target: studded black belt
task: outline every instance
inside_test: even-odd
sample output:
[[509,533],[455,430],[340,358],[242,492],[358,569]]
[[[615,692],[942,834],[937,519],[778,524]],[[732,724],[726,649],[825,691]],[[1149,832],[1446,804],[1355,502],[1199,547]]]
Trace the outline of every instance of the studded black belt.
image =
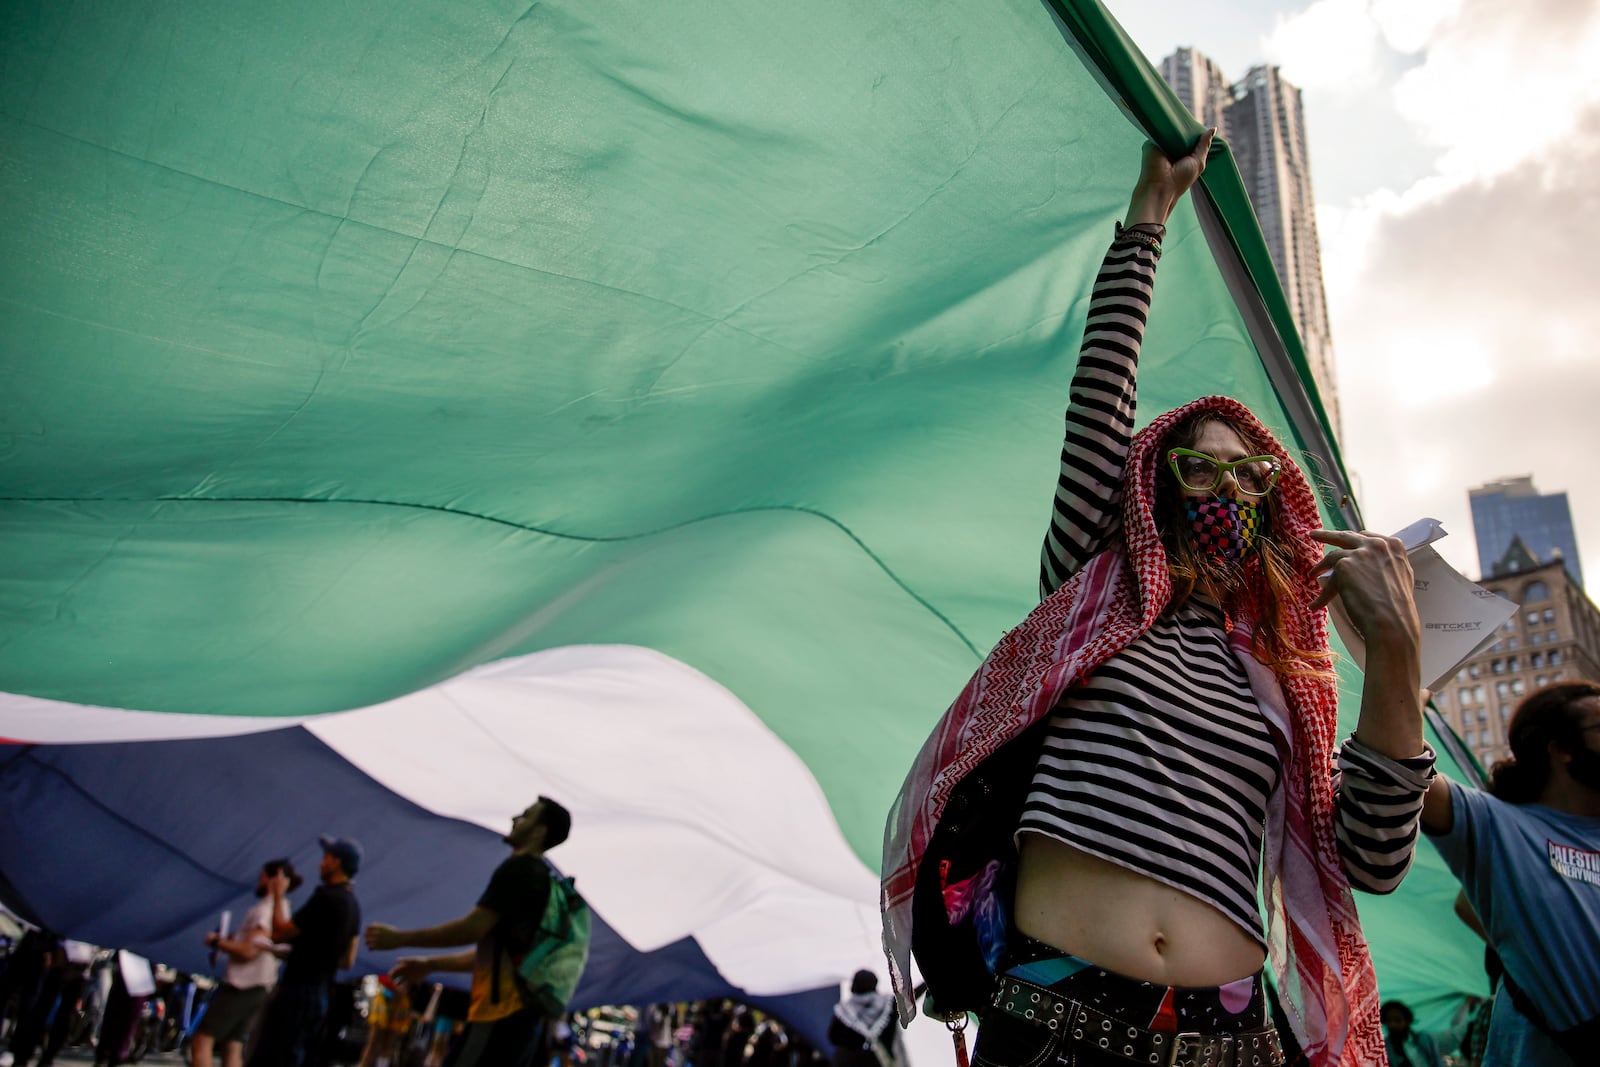
[[1210,1035],[1193,1032],[1166,1033],[1130,1026],[1084,1004],[1027,982],[1004,975],[999,976],[991,1007],[1017,1018],[1061,1034],[1064,1041],[1084,1045],[1135,1063],[1163,1067],[1280,1067],[1285,1059],[1276,1029],[1271,1026],[1229,1035]]

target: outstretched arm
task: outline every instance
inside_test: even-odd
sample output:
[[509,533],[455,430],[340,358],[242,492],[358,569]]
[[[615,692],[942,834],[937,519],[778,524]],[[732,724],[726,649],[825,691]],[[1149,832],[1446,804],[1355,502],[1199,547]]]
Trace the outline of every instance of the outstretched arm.
[[1166,220],[1176,203],[1201,175],[1215,131],[1207,130],[1189,154],[1170,161],[1153,145],[1146,144],[1140,176],[1131,196],[1127,216],[1103,262],[1092,291],[1078,362],[1070,388],[1060,474],[1041,560],[1041,596],[1048,596],[1100,549],[1117,522],[1124,463],[1133,432],[1136,401],[1136,370]]
[[390,972],[391,977],[408,985],[417,983],[431,973],[442,972],[471,972],[474,967],[475,955],[472,949],[444,956],[403,958],[394,965]]
[[248,936],[235,939],[224,938],[213,932],[206,935],[205,942],[207,946],[221,950],[235,961],[246,962],[254,959],[264,950],[263,946]]
[[478,905],[468,914],[452,921],[432,927],[413,930],[399,930],[386,924],[372,923],[365,930],[365,940],[369,949],[381,951],[405,947],[438,948],[473,944],[479,941],[492,930],[498,919],[497,913],[487,908]]

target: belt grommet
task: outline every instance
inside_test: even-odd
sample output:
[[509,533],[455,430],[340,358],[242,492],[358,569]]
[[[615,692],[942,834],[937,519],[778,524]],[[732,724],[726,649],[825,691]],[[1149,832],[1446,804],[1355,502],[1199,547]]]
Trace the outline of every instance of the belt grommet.
[[1032,1020],[1035,1016],[1035,1012],[1031,1009],[1027,1009],[1025,1012],[1025,1018]]
[[1130,1044],[1124,1046],[1122,1054],[1125,1057],[1132,1057],[1134,1052],[1134,1047]]
[[1084,1037],[1084,1031],[1080,1028],[1075,1028],[1073,1031],[1073,1035],[1075,1039],[1082,1040]]
[[1136,1028],[1129,1027],[1127,1033],[1129,1038],[1134,1039],[1138,1037],[1139,1032]]
[[1097,1042],[1099,1047],[1104,1050],[1109,1049],[1110,1045],[1109,1039],[1105,1037],[1100,1037]]
[[1112,1028],[1112,1022],[1108,1019],[1104,1019],[1102,1022],[1102,1029],[1109,1032]]
[[1058,1015],[1062,1014],[1064,1010],[1064,1004],[1058,1000],[1053,1007],[1054,1012]]
[[1038,1003],[1040,999],[1040,995],[1038,992],[1034,992],[1031,996],[1031,1001],[1034,1003]]

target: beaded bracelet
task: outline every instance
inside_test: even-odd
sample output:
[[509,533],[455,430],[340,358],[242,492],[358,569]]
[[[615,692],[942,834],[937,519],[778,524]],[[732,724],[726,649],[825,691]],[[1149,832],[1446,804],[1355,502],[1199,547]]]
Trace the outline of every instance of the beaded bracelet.
[[[1143,223],[1125,227],[1117,222],[1115,242],[1130,242],[1145,247],[1157,257],[1162,256],[1161,238],[1164,234],[1165,228],[1159,224]],[[1153,234],[1146,226],[1158,231]]]

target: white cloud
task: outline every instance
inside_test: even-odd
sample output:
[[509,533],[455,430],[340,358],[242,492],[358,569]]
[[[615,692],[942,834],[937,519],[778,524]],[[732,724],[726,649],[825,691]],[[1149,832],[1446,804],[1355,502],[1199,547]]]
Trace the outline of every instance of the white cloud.
[[1445,22],[1455,16],[1460,10],[1462,0],[1374,0],[1370,5],[1370,14],[1384,40],[1391,49],[1403,53],[1417,53],[1425,47]]
[[1349,94],[1371,90],[1378,82],[1381,72],[1379,61],[1380,32],[1370,13],[1367,0],[1318,0],[1303,11],[1290,16],[1276,16],[1273,31],[1260,43],[1267,60],[1278,65],[1285,77],[1301,89]]
[[1574,116],[1586,105],[1600,100],[1600,6],[1553,0],[1509,6],[1474,0],[1463,5],[1458,17],[1441,22],[1422,63],[1405,73],[1394,87],[1394,105],[1426,141],[1445,150],[1439,169],[1446,174],[1492,176],[1542,153],[1570,132]]
[[1591,177],[1600,167],[1600,103],[1564,117],[1569,132],[1540,155],[1490,177],[1436,179],[1400,194],[1377,194],[1349,207],[1320,213],[1335,223],[1330,250],[1330,309],[1339,363],[1347,461],[1362,473],[1364,512],[1374,528],[1396,528],[1423,513],[1435,514],[1458,534],[1440,547],[1457,567],[1477,573],[1465,489],[1499,477],[1532,472],[1542,492],[1570,490],[1582,557],[1600,575],[1600,492],[1593,491],[1589,456],[1600,450],[1600,368],[1590,339],[1600,335],[1600,307],[1590,296],[1599,278],[1591,252],[1600,242],[1600,193]]

